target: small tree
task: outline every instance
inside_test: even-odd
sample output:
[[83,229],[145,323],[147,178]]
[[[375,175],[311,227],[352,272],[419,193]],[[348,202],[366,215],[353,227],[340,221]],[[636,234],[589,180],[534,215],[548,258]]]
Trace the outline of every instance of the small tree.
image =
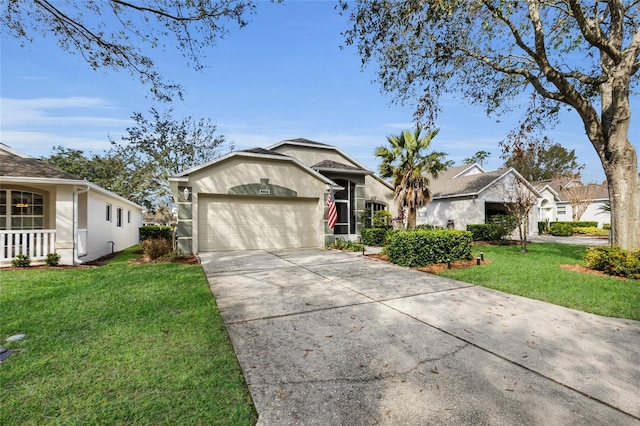
[[529,215],[532,209],[536,204],[539,194],[524,180],[516,176],[513,176],[502,184],[498,192],[505,201],[505,205],[508,210],[516,219],[519,235],[521,252],[527,252],[527,247],[528,221]]
[[594,184],[589,184],[585,185],[579,184],[563,187],[562,190],[572,208],[572,218],[574,222],[578,222],[594,198],[598,191],[598,186]]

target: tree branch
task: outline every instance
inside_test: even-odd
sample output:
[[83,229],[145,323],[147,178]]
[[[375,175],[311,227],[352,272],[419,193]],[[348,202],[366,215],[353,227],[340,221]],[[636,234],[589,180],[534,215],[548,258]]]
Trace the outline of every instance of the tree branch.
[[[569,0],[569,4],[574,17],[582,33],[587,41],[605,53],[617,64],[621,59],[621,54],[619,50],[603,37],[598,25],[591,25],[588,21],[588,19],[584,13],[581,2],[577,0]],[[610,7],[613,2],[617,3],[621,8],[622,6],[617,1],[613,0],[609,2]],[[612,28],[614,24],[614,19],[612,15]],[[597,15],[597,4],[595,13],[594,11],[594,16]],[[597,23],[597,19],[594,19],[594,23]],[[618,30],[622,33],[622,27]]]

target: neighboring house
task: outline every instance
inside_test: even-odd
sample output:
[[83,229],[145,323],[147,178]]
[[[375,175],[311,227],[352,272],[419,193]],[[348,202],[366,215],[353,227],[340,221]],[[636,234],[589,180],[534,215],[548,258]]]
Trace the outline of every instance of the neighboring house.
[[[526,188],[539,198],[540,194],[514,168],[488,172],[477,164],[456,167],[440,172],[437,178],[431,178],[430,187],[432,194],[432,202],[418,210],[417,224],[425,224],[462,230],[466,230],[467,225],[485,223],[488,218],[496,214],[510,215],[506,205],[510,203],[509,192],[510,183],[514,178],[524,183]],[[527,228],[530,234],[537,231],[537,209],[533,208],[530,213]]]
[[[541,221],[573,221],[573,211],[566,189],[577,186],[582,185],[579,181],[568,179],[555,179],[536,182],[532,184],[538,189],[542,196],[539,203],[539,216]],[[609,196],[606,182],[599,184],[587,184],[585,193],[589,194],[589,204],[586,210],[580,218],[580,221],[597,221],[600,228],[605,224],[610,224],[610,212],[606,211],[606,207],[609,203]]]
[[[339,237],[356,241],[362,226],[362,213],[368,209],[374,211],[385,209],[395,213],[392,186],[336,147],[304,139],[295,139],[280,142],[266,149],[260,148],[237,151],[169,178],[174,198],[178,205],[178,246],[181,251],[194,253],[210,251],[321,247]],[[338,221],[333,230],[327,227],[326,213],[327,196],[332,188],[335,192]]]
[[0,266],[9,266],[13,258],[20,253],[28,255],[34,263],[41,263],[49,253],[59,253],[61,265],[73,265],[96,259],[107,254],[139,243],[139,228],[142,224],[142,207],[96,185],[29,156],[16,151],[0,143]]

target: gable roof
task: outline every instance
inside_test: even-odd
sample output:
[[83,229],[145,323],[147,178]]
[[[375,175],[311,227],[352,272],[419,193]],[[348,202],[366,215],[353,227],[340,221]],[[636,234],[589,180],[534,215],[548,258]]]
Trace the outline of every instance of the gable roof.
[[262,148],[255,148],[244,150],[232,152],[226,155],[184,171],[176,175],[169,177],[169,181],[184,182],[188,181],[190,174],[230,159],[236,157],[259,158],[290,162],[301,168],[317,179],[329,185],[335,186],[334,182],[317,171],[310,168],[301,162],[296,158],[275,152]]
[[0,177],[21,177],[47,179],[62,179],[80,181],[79,177],[48,164],[41,160],[32,157],[24,156],[20,156],[12,154],[4,154],[0,156]]
[[[552,179],[535,182],[533,184],[537,189],[541,191],[545,188],[547,188],[554,193],[559,201],[568,203],[569,199],[563,189],[566,187],[571,187],[582,186],[581,182],[579,180],[571,179],[564,179],[560,178],[558,179]],[[609,198],[608,188],[605,182],[601,184],[595,184],[591,183],[583,186],[590,187],[593,196],[592,200],[605,200]]]
[[5,145],[0,143],[0,182],[9,182],[17,184],[33,183],[44,184],[60,184],[73,185],[77,188],[94,191],[118,200],[142,210],[143,207],[121,196],[98,185],[48,164],[43,161],[18,152]]
[[[509,175],[513,175],[518,179],[525,182],[530,189],[539,195],[538,191],[528,182],[513,168],[487,172],[478,165],[466,165],[452,168],[439,173],[437,178],[431,177],[430,183],[433,199],[449,198],[478,195],[504,178]],[[480,171],[479,173],[467,174],[471,169]]]
[[367,174],[373,174],[373,172],[369,170],[359,167],[357,167],[330,160],[324,160],[310,167],[313,169],[319,171],[339,172],[343,173],[360,174],[366,175]]
[[[356,165],[356,169],[369,172],[367,174],[372,176],[375,179],[392,190],[394,189],[393,185],[382,178],[348,155],[338,148],[334,146],[302,138],[295,138],[297,139],[284,140],[266,148],[271,151],[281,146],[288,145],[309,147],[319,149],[331,150],[334,151],[349,161]],[[343,172],[348,172],[349,169],[343,169],[339,170]],[[311,167],[314,168],[324,162],[321,162]],[[332,171],[337,171],[337,169],[332,169]],[[330,163],[326,163],[327,166]]]

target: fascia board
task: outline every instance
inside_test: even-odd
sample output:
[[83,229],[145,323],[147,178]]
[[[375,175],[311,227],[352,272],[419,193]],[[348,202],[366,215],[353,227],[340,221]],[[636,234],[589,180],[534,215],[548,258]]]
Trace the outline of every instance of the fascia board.
[[244,157],[292,162],[305,171],[326,184],[330,184],[332,181],[299,161],[295,158],[289,156],[261,154],[237,151],[226,155],[199,166],[193,168],[176,175],[169,178],[170,181],[181,182],[189,182],[189,174],[190,174],[234,157]]

